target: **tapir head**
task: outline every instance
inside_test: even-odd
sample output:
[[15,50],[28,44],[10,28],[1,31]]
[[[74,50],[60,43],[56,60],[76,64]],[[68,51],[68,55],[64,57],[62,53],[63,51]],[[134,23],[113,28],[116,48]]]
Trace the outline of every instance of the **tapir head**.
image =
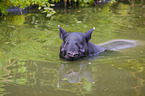
[[75,60],[79,59],[83,57],[85,57],[89,55],[88,44],[89,40],[91,39],[91,35],[93,31],[96,28],[93,28],[86,32],[87,33],[73,32],[69,33],[67,32],[62,28],[58,25],[59,29],[59,35],[62,40],[63,40],[63,42],[60,48],[60,58],[64,58],[64,59],[72,61]]

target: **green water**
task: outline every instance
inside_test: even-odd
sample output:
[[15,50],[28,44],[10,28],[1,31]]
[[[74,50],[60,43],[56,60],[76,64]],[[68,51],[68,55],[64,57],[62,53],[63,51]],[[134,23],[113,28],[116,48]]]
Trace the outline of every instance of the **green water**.
[[[119,3],[114,5],[109,4],[105,5],[100,8],[93,8],[95,7],[87,8],[74,8],[66,10],[62,9],[56,9],[57,13],[50,18],[46,18],[44,14],[34,12],[28,14],[22,15],[10,15],[1,19],[0,24],[0,91],[0,96],[78,96],[141,96],[145,96],[145,40],[145,5],[143,4],[128,5],[128,4]],[[119,39],[123,39],[138,40],[137,46],[133,48],[122,50],[118,52],[106,53],[100,56],[95,58],[83,60],[75,61],[72,62],[59,59],[59,48],[62,42],[59,36],[58,24],[67,31],[70,32],[85,32],[93,27],[97,28],[93,31],[91,42],[98,44],[106,42],[110,40]]]

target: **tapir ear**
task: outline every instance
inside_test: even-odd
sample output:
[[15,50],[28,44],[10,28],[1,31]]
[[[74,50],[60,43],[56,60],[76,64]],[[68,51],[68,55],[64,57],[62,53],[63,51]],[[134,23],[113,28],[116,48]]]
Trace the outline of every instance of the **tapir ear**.
[[59,35],[62,40],[64,37],[65,36],[68,34],[64,29],[59,26],[61,25],[58,25],[59,29]]
[[91,28],[93,29],[88,30],[85,34],[85,36],[88,42],[91,38],[91,35],[92,33],[95,29],[95,27]]

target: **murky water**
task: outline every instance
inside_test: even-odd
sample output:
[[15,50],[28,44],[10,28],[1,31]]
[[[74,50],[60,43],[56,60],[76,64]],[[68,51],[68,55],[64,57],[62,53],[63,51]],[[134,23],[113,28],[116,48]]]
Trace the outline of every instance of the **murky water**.
[[[145,94],[145,42],[145,9],[144,4],[140,4],[131,5],[120,3],[113,5],[107,4],[99,8],[75,8],[67,10],[61,9],[56,9],[57,14],[51,17],[51,19],[45,18],[44,14],[35,13],[31,13],[24,15],[10,15],[6,17],[0,21],[0,88],[0,96],[75,96],[79,95],[84,96],[144,96]],[[57,24],[62,26],[66,31],[71,32],[84,32],[94,27],[96,28],[92,35],[91,43],[98,44],[106,42],[110,40],[119,39],[124,39],[137,40],[139,41],[136,47],[123,50],[117,52],[105,53],[100,56],[89,59],[70,62],[71,61],[59,60],[59,48],[62,42],[62,41],[59,37]]]

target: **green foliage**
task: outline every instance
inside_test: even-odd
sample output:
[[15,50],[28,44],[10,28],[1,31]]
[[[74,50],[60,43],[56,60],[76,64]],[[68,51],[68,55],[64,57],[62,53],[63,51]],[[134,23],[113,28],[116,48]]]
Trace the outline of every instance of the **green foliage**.
[[38,7],[39,11],[41,8],[43,11],[44,12],[48,15],[46,16],[49,17],[54,14],[57,13],[51,8],[50,7],[50,2],[49,4],[48,0],[2,0],[0,3],[0,12],[4,14],[7,14],[7,11],[8,7],[15,6],[16,7],[20,7],[20,9],[24,9],[26,7],[30,7],[28,6],[35,5],[33,4],[40,6]]
[[0,3],[0,12],[4,14],[5,14],[9,13],[7,11],[8,6],[5,4],[8,4],[7,0],[1,0]]
[[[41,13],[45,13],[47,14],[46,17],[49,17],[56,13],[53,8],[50,8],[52,4],[49,3],[49,0],[2,0],[0,3],[0,12],[6,15],[8,13],[7,11],[8,7],[14,7],[12,6],[19,7],[20,7],[20,10],[33,5],[38,5],[39,7],[37,8],[43,12]],[[79,0],[79,5],[83,7],[86,7],[93,4],[94,2],[94,0]],[[61,0],[52,0],[53,4],[55,1],[56,3],[60,1]],[[114,2],[114,1],[115,0],[111,1]],[[74,1],[77,2],[76,0]],[[103,0],[99,0],[101,1]]]

